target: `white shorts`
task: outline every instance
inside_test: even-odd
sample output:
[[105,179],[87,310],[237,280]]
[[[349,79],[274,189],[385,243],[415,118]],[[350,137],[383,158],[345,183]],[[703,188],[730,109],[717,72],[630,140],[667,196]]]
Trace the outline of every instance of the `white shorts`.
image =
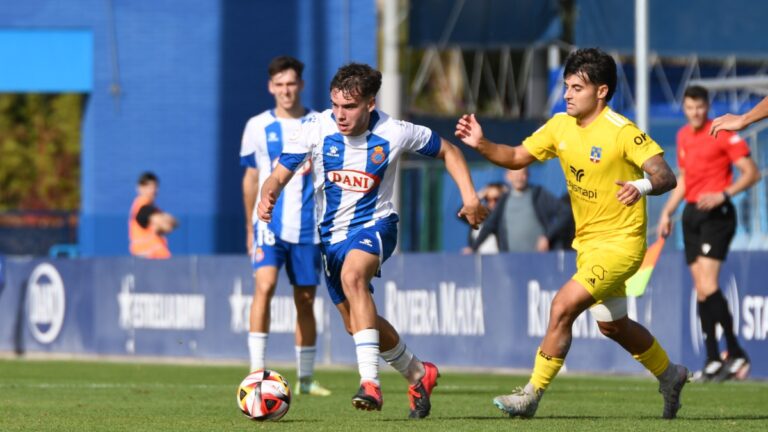
[[628,315],[627,298],[625,297],[610,297],[603,300],[599,303],[591,307],[589,310],[594,319],[600,322],[611,322],[622,318]]

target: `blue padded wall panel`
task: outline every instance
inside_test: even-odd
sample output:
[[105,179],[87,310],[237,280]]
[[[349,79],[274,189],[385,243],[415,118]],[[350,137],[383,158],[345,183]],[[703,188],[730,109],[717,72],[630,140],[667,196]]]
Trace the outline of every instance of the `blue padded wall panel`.
[[[135,2],[88,0],[30,0],[0,10],[0,31],[80,31],[92,35],[91,74],[77,77],[92,84],[75,90],[88,92],[83,123],[80,246],[84,256],[127,254],[127,213],[134,195],[136,179],[143,170],[156,171],[161,181],[158,205],[181,219],[182,226],[168,237],[172,250],[176,255],[244,252],[243,215],[240,181],[242,174],[238,156],[240,137],[247,118],[274,104],[266,89],[268,60],[279,54],[295,55],[307,63],[305,103],[319,110],[328,106],[327,86],[337,67],[351,60],[376,63],[376,13],[374,0],[349,2],[344,0],[290,0],[282,2],[239,0],[208,0]],[[5,91],[30,91],[28,87],[16,84]],[[73,91],[61,83],[46,91]],[[30,50],[30,57],[43,53],[38,50]]]

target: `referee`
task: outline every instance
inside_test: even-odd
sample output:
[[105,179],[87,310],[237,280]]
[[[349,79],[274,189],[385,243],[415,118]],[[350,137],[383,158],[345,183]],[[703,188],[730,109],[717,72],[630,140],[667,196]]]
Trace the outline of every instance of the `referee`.
[[[709,98],[706,88],[693,85],[684,91],[683,110],[688,123],[679,130],[677,136],[677,152],[679,168],[678,186],[670,196],[661,213],[658,229],[659,236],[667,237],[672,229],[671,219],[682,198],[686,201],[682,221],[686,260],[691,272],[697,296],[699,315],[707,353],[707,358],[702,374],[704,380],[720,381],[734,377],[740,371],[748,371],[749,359],[739,344],[733,329],[733,319],[718,284],[720,268],[728,253],[729,245],[735,233],[737,221],[735,210],[730,198],[752,186],[761,178],[746,142],[734,132],[722,131],[715,137],[709,134],[713,122],[708,118]],[[715,331],[717,323],[721,324],[727,345],[727,361],[723,362],[718,351],[718,343]],[[736,167],[740,174],[737,180],[733,181],[732,166]]]

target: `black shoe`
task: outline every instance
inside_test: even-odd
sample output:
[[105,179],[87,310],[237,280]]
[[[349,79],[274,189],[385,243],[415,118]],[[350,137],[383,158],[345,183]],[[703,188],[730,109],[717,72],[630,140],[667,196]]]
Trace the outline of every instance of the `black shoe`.
[[676,418],[677,413],[682,406],[681,401],[681,393],[683,388],[689,379],[689,373],[688,369],[681,365],[670,365],[675,368],[675,376],[668,381],[664,382],[660,382],[659,391],[662,394],[664,402],[663,417],[665,419],[672,419]]
[[723,369],[724,365],[722,361],[718,360],[708,360],[699,375],[701,381],[707,382],[711,381],[715,381]]
[[717,376],[713,378],[713,381],[718,382],[734,379],[738,379],[742,380],[745,379],[749,372],[750,367],[750,363],[746,354],[741,354],[740,356],[727,359],[725,363],[721,368]]
[[437,385],[437,380],[440,376],[438,369],[434,364],[428,362],[424,362],[425,374],[417,384],[409,386],[408,394],[410,405],[410,409],[409,418],[416,419],[424,418],[429,415],[431,408],[431,404],[430,399],[433,388]]
[[377,410],[375,411],[380,411],[383,405],[383,398],[381,392],[380,387],[374,383],[369,381],[364,381],[361,385],[356,395],[352,399],[352,404],[356,409],[370,411]]

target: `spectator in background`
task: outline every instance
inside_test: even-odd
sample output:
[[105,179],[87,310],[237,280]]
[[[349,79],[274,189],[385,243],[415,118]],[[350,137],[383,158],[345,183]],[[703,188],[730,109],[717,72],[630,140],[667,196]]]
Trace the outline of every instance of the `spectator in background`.
[[[477,245],[476,250],[472,248],[482,228],[482,223],[478,229],[470,229],[468,237],[468,246],[463,249],[463,254],[470,254],[476,252],[480,254],[495,254],[499,252],[498,242],[495,234],[491,233],[487,236],[483,242]],[[508,191],[507,187],[504,183],[498,182],[493,182],[486,185],[483,189],[478,192],[478,196],[483,204],[492,212],[501,198]]]
[[165,236],[176,228],[177,222],[173,216],[159,209],[155,204],[159,181],[157,176],[151,172],[145,172],[138,178],[137,193],[130,210],[129,226],[130,254],[136,256],[151,259],[166,259],[172,257]]
[[483,225],[471,247],[476,252],[491,234],[497,238],[499,252],[543,252],[558,248],[570,247],[564,243],[563,236],[572,222],[572,217],[569,207],[562,201],[538,185],[529,185],[527,167],[516,170],[509,170],[506,177],[512,189],[501,196],[497,204]]

